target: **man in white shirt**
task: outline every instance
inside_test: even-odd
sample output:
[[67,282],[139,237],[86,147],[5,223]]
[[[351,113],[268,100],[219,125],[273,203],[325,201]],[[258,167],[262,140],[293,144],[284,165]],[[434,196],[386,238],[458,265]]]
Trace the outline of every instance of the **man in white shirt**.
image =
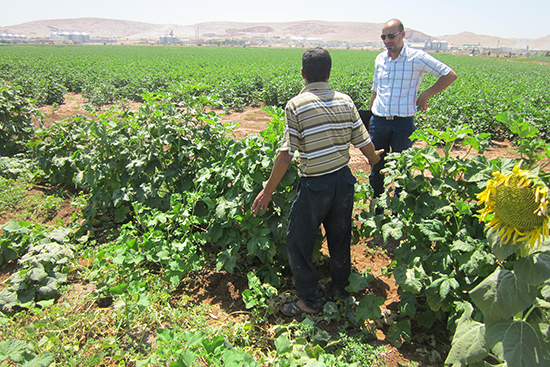
[[[377,149],[383,149],[387,152],[400,152],[412,147],[412,142],[409,137],[415,129],[414,116],[418,107],[425,110],[428,106],[428,99],[446,88],[457,79],[457,74],[448,66],[422,50],[410,48],[405,41],[405,31],[402,22],[396,19],[391,19],[384,25],[381,36],[387,50],[378,55],[375,62],[374,78],[370,105],[373,115],[369,123],[369,131],[372,141]],[[374,190],[374,197],[380,196],[384,191],[384,178],[380,171],[385,165],[384,154],[379,163],[372,168],[369,178],[370,183]],[[417,97],[418,92],[423,76],[426,72],[439,77],[436,82]],[[382,214],[381,208],[377,208],[377,214]]]

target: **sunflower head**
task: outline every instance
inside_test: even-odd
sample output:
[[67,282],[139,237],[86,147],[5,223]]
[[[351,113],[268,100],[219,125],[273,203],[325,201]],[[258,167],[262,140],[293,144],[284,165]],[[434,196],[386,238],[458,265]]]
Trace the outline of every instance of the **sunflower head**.
[[542,242],[550,234],[548,208],[549,201],[548,196],[548,188],[540,178],[527,170],[521,170],[520,165],[516,165],[511,172],[503,174],[498,171],[493,173],[494,179],[489,180],[484,191],[476,195],[480,205],[484,204],[484,208],[480,210],[481,216],[479,221],[483,221],[488,214],[494,213],[493,219],[487,223],[487,227],[496,230],[501,241],[506,244],[510,243],[525,242],[532,248]]

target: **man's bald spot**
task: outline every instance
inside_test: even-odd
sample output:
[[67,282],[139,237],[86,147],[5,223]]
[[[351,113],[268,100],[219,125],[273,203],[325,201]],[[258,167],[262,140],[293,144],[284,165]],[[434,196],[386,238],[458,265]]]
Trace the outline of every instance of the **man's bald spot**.
[[392,19],[385,23],[384,29],[385,28],[389,28],[397,25],[398,29],[398,31],[404,31],[404,27],[402,22],[400,20],[396,19]]

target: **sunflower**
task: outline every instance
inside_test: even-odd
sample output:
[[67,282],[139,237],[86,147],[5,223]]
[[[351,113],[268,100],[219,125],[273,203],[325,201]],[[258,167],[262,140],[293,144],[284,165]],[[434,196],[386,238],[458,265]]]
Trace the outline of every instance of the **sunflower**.
[[488,214],[494,213],[493,219],[486,224],[487,227],[497,231],[502,243],[506,244],[511,241],[515,243],[525,241],[532,249],[550,235],[548,204],[548,188],[540,178],[527,170],[521,170],[520,165],[516,165],[511,172],[504,174],[498,171],[493,173],[494,179],[489,180],[484,191],[476,195],[480,204],[485,204],[484,208],[479,211],[481,216],[479,221],[483,221]]

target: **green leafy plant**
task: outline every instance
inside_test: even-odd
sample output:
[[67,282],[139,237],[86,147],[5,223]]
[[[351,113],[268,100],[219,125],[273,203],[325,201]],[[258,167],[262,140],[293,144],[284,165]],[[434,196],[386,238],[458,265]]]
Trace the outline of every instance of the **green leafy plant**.
[[498,261],[499,267],[474,288],[470,293],[471,300],[484,317],[476,317],[471,303],[465,303],[463,315],[457,322],[457,328],[453,341],[453,345],[446,362],[457,366],[468,365],[493,365],[497,363],[518,366],[544,366],[550,362],[549,321],[548,313],[549,307],[550,252],[549,241],[543,242],[550,232],[547,209],[548,187],[535,172],[523,169],[518,163],[511,171],[495,172],[486,189],[477,195],[480,202],[484,207],[481,211],[481,219],[492,218],[487,224],[489,244]]
[[[62,228],[58,228],[48,232],[34,231],[34,235],[30,235],[21,230],[25,228],[25,222],[22,226],[9,223],[2,227],[13,231],[7,233],[17,233],[24,236],[29,245],[19,260],[22,269],[10,276],[7,281],[8,286],[0,292],[0,309],[5,311],[12,309],[16,306],[26,308],[30,307],[36,303],[40,304],[51,303],[47,301],[56,298],[59,294],[59,286],[67,281],[67,275],[71,270],[70,261],[74,256],[73,250],[67,242],[72,231]],[[13,248],[7,247],[8,258],[14,258],[17,254]],[[3,246],[7,241],[2,243]]]
[[22,95],[21,89],[5,83],[0,83],[0,155],[5,156],[10,156],[27,150],[26,143],[32,138],[34,131],[34,127],[32,121],[33,116],[37,113],[33,106],[34,101]]
[[186,366],[193,366],[202,364],[212,366],[261,366],[251,355],[241,350],[234,348],[226,339],[221,336],[211,338],[205,332],[199,331],[174,331],[166,329],[160,329],[157,331],[159,348],[153,355],[144,360],[137,361],[136,366],[143,366],[171,363],[171,365]]
[[270,304],[273,299],[278,293],[277,289],[269,284],[266,283],[262,284],[259,278],[252,272],[247,273],[249,288],[243,291],[242,295],[245,306],[248,309],[254,309],[257,317],[257,322],[261,322],[266,320],[266,315],[273,314],[273,308]]
[[[465,133],[431,133],[427,131],[415,136],[428,142],[426,149],[412,148],[400,154],[388,154],[385,183],[401,189],[399,196],[395,196],[388,190],[376,203],[392,212],[390,216],[368,216],[366,212],[358,215],[363,223],[359,232],[366,237],[373,235],[381,237],[385,241],[392,239],[400,242],[395,251],[395,260],[388,268],[399,286],[400,302],[400,319],[388,330],[388,337],[398,346],[410,338],[412,326],[431,329],[440,324],[439,331],[445,333],[447,319],[455,314],[455,302],[467,299],[467,294],[495,269],[495,259],[488,247],[483,228],[476,215],[477,207],[471,199],[491,174],[493,166],[510,166],[513,162],[504,160],[491,161],[480,155],[469,158],[452,157],[449,153],[454,142],[459,139],[467,140]],[[445,154],[442,158],[433,147],[443,143]]]
[[9,339],[0,343],[0,362],[9,360],[15,363],[19,366],[27,366],[48,367],[54,360],[54,356],[50,353],[45,353],[39,356],[35,354],[29,345],[21,340]]

